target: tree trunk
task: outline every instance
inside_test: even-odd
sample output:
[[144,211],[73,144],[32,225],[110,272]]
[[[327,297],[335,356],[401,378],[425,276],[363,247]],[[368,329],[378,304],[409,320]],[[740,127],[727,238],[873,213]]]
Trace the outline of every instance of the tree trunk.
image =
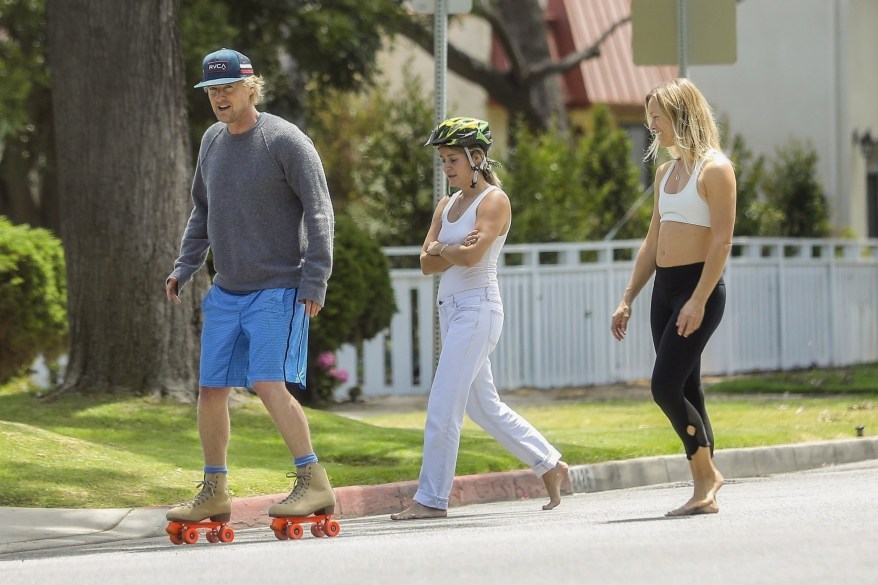
[[[521,75],[528,75],[527,66],[549,62],[552,60],[548,44],[548,34],[544,10],[538,0],[496,0],[496,10],[499,18],[505,23],[511,38],[517,42],[520,54],[523,59]],[[527,87],[530,99],[525,115],[527,120],[532,127],[546,129],[553,128],[562,133],[566,132],[569,126],[560,74],[555,73],[544,77]]]
[[34,131],[22,135],[16,140],[10,140],[0,150],[0,215],[5,215],[14,223],[49,229],[60,237],[60,217],[58,211],[55,176],[54,143],[50,94],[46,91],[35,94],[28,105],[33,111],[29,119],[38,120]]
[[6,151],[0,161],[0,215],[7,216],[14,224],[28,224],[34,227],[45,227],[40,220],[40,211],[32,196],[29,178],[30,169],[25,166],[27,161],[21,156],[21,152],[14,148],[7,147]]
[[47,7],[49,62],[52,72],[62,238],[67,262],[70,351],[62,392],[172,395],[188,401],[197,393],[197,365],[201,319],[199,303],[208,285],[205,270],[185,290],[182,307],[165,299],[164,281],[177,254],[179,239],[192,204],[189,195],[191,164],[183,89],[187,86],[180,48],[178,0],[147,0],[129,3],[116,0],[49,0]]
[[[452,44],[448,44],[448,68],[457,75],[482,87],[490,97],[506,109],[512,119],[519,115],[532,130],[539,132],[553,130],[564,133],[570,128],[564,96],[561,75],[585,59],[593,58],[598,55],[603,38],[593,47],[574,56],[566,56],[562,62],[556,62],[551,57],[544,11],[539,0],[485,0],[475,5],[474,14],[487,20],[509,59],[511,68],[508,72],[495,69],[491,64],[473,57]],[[396,24],[396,31],[429,53],[433,53],[434,45],[432,30],[424,26],[423,18],[401,18]]]

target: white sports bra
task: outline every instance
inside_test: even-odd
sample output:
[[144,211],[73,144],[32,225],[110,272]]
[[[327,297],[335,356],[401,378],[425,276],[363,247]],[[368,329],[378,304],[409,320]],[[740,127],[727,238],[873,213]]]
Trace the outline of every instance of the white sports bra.
[[713,155],[709,153],[698,161],[688,181],[681,191],[677,193],[667,193],[666,184],[677,164],[682,164],[680,159],[676,159],[666,172],[661,182],[659,200],[660,222],[670,221],[707,227],[711,227],[710,216],[710,210],[706,201],[698,194],[697,187],[698,177],[705,161]]

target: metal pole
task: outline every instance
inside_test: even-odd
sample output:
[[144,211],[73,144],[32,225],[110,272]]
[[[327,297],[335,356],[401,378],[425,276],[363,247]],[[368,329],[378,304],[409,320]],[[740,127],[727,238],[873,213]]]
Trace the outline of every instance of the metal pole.
[[[434,25],[435,98],[434,107],[434,127],[444,121],[446,117],[447,42],[448,28],[448,11],[447,0],[435,0]],[[441,348],[441,337],[439,323],[438,312],[435,301],[438,294],[439,280],[439,275],[434,275],[433,280],[433,353],[433,370],[435,374]],[[446,191],[446,180],[441,162],[438,156],[434,151],[433,164],[433,207],[436,207]]]
[[687,11],[688,0],[677,0],[678,28],[678,53],[679,77],[685,78],[687,74],[688,40],[687,28],[688,24]]
[[633,205],[627,210],[625,214],[611,229],[604,237],[602,241],[609,241],[613,240],[618,232],[633,216],[645,200],[653,194],[654,184],[651,184],[641,195]]

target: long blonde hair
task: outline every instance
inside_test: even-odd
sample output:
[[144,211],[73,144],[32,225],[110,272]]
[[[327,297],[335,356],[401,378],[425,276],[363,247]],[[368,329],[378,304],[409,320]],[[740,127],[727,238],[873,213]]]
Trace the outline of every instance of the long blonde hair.
[[[674,145],[667,149],[673,158],[682,158],[688,170],[693,168],[696,162],[702,158],[710,151],[721,151],[718,129],[712,109],[704,96],[692,82],[684,78],[677,78],[661,84],[651,91],[645,98],[645,109],[650,99],[655,97],[658,107],[669,120],[674,130]],[[657,135],[652,141],[647,150],[645,161],[656,160],[661,147]],[[647,110],[646,117],[649,126],[649,115]]]

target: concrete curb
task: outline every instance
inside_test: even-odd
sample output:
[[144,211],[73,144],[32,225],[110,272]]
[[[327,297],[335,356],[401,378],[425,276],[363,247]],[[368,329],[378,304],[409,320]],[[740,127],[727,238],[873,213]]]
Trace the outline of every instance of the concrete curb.
[[[529,469],[455,477],[450,496],[450,506],[455,507],[469,504],[525,499],[546,498],[547,493],[541,479],[536,477]],[[417,481],[406,481],[387,484],[335,488],[336,502],[335,515],[340,518],[362,517],[397,512],[410,503],[417,489]],[[238,529],[269,525],[270,519],[266,512],[271,504],[285,497],[286,493],[248,498],[237,498],[233,500],[231,527]],[[566,481],[561,493],[569,494],[573,492],[571,484]]]
[[[812,469],[834,464],[841,464],[878,458],[878,438],[859,438],[848,440],[826,441],[777,446],[718,450],[715,454],[715,462],[726,478],[756,477]],[[573,493],[585,493],[692,480],[686,459],[682,455],[653,457],[576,466],[569,468]]]
[[[756,477],[878,458],[878,437],[761,447],[718,450],[715,455],[715,463],[727,478]],[[687,461],[681,454],[571,466],[570,479],[562,488],[562,494],[585,493],[677,482],[692,481]],[[451,507],[472,504],[548,497],[542,482],[529,469],[455,477],[451,497]],[[335,488],[337,502],[336,515],[342,519],[392,513],[400,510],[410,502],[417,488],[416,480],[378,485]],[[232,527],[245,528],[267,525],[270,521],[266,513],[268,506],[286,496],[286,493],[233,500]]]

